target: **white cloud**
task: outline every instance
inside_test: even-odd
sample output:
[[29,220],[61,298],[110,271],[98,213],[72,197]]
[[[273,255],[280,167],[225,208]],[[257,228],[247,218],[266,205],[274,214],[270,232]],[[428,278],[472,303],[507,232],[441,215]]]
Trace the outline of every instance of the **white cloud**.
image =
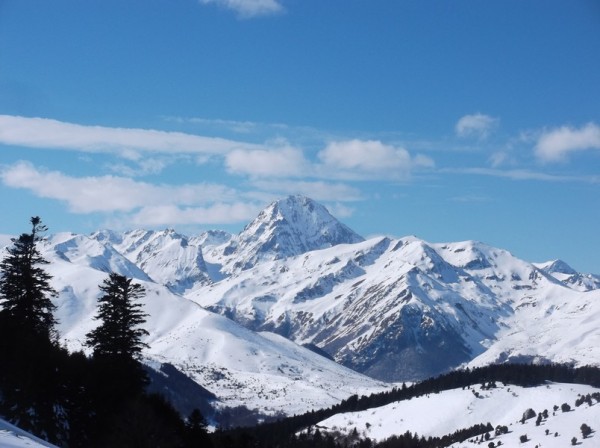
[[5,115],[0,115],[0,144],[21,146],[44,149],[51,148],[96,153],[113,153],[129,160],[139,160],[142,152],[181,154],[223,154],[236,149],[255,149],[261,147],[257,145],[219,138],[207,137],[176,132],[130,128],[114,128],[99,126],[88,126],[42,118],[34,118]]
[[489,160],[493,168],[497,168],[505,164],[511,160],[509,155],[507,152],[503,151],[499,151],[494,153],[490,156]]
[[319,173],[325,177],[357,179],[388,178],[403,179],[408,177],[412,169],[416,167],[433,167],[433,160],[428,157],[421,155],[412,158],[406,149],[385,144],[380,141],[372,140],[355,140],[333,142],[327,145],[318,155],[322,163]]
[[193,118],[186,119],[180,118],[172,118],[172,120],[185,123],[189,123],[220,128],[228,130],[235,133],[244,134],[249,134],[254,132],[263,125],[250,121],[241,121],[217,119]]
[[0,170],[0,178],[5,185],[14,188],[26,189],[39,197],[64,201],[71,212],[83,214],[95,212],[130,212],[142,207],[172,205],[189,206],[210,202],[210,198],[218,198],[222,201],[234,200],[237,194],[233,189],[217,184],[190,184],[178,186],[164,185],[156,185],[116,176],[80,177],[71,177],[59,172],[39,170],[28,162],[20,162]]
[[571,152],[592,149],[600,149],[600,127],[594,123],[589,123],[579,129],[565,126],[542,133],[539,137],[535,149],[535,154],[541,161],[546,162],[564,161]]
[[251,18],[259,16],[275,14],[283,11],[283,8],[277,0],[199,0],[200,3],[205,4],[214,4],[235,11],[240,18]]
[[226,155],[226,165],[229,172],[237,174],[246,174],[255,177],[280,177],[297,176],[301,175],[305,172],[309,165],[301,150],[289,147],[274,149],[234,150]]
[[499,119],[479,113],[466,115],[459,119],[455,127],[456,134],[460,137],[475,137],[481,139],[486,139],[490,134],[498,125]]
[[166,167],[176,161],[172,159],[170,160],[163,158],[147,158],[137,161],[136,167],[121,163],[117,163],[109,164],[108,167],[111,171],[117,174],[128,177],[133,177],[160,173]]
[[506,170],[487,168],[469,168],[451,169],[448,168],[439,170],[441,173],[466,174],[481,175],[504,178],[515,180],[530,180],[554,182],[582,182],[595,184],[600,183],[600,176],[579,176],[559,175],[551,174],[524,169],[518,169]]
[[413,157],[413,162],[412,164],[413,168],[433,168],[435,167],[435,163],[433,159],[427,156],[420,154],[418,154]]

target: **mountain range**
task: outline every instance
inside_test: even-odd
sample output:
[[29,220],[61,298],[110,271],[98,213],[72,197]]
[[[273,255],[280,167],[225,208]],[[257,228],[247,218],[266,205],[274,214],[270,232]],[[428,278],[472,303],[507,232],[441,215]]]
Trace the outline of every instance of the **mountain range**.
[[385,389],[389,382],[417,380],[461,366],[475,366],[500,362],[564,362],[576,365],[600,364],[600,276],[578,273],[561,260],[535,264],[518,259],[505,250],[474,241],[430,243],[415,237],[365,239],[334,218],[325,207],[306,197],[293,196],[271,203],[237,235],[216,230],[189,237],[172,230],[97,231],[90,235],[63,233],[48,236],[41,248],[59,295],[56,300],[60,337],[71,350],[84,349],[85,334],[98,324],[94,319],[99,287],[110,271],[132,278],[145,287],[144,309],[149,315],[145,327],[149,332],[145,363],[157,369],[168,362],[215,395],[217,408],[241,406],[259,409],[265,414],[296,413],[330,405],[346,397]]

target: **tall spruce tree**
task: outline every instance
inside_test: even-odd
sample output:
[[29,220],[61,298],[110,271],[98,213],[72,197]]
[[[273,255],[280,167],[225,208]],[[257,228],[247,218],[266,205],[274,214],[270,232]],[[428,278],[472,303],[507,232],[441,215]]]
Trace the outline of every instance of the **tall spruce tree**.
[[49,263],[42,256],[37,247],[37,243],[42,239],[42,235],[47,229],[39,217],[32,217],[30,221],[32,226],[31,233],[25,233],[16,238],[12,239],[12,247],[7,248],[7,255],[0,263],[1,280],[0,287],[0,322],[4,325],[14,327],[35,337],[41,337],[56,342],[55,321],[53,314],[56,308],[50,299],[58,294],[49,284],[51,276],[41,267]]
[[99,288],[103,293],[98,300],[99,306],[96,318],[102,322],[99,326],[87,334],[86,344],[93,349],[93,360],[102,377],[99,381],[101,400],[112,398],[117,401],[141,393],[148,380],[147,375],[138,361],[142,351],[147,345],[142,341],[142,337],[149,334],[146,330],[140,327],[145,321],[146,314],[142,311],[142,305],[135,302],[144,296],[145,290],[142,285],[133,283],[132,279],[112,272]]
[[56,308],[51,299],[57,294],[50,284],[51,277],[43,268],[47,263],[36,246],[47,229],[39,217],[31,217],[32,229],[30,233],[25,233],[12,240],[12,246],[7,249],[6,255],[0,263],[0,357],[2,364],[0,371],[0,409],[6,418],[35,433],[50,439],[57,439],[61,423],[56,411],[59,400],[58,356],[59,350],[55,328],[56,321],[53,314]]
[[112,272],[100,287],[103,294],[99,299],[99,309],[95,318],[103,322],[95,329],[87,334],[87,345],[93,348],[94,357],[103,357],[124,358],[134,360],[139,359],[142,349],[148,346],[141,341],[143,336],[148,335],[147,330],[138,327],[145,322],[146,314],[141,311],[142,305],[134,302],[144,296],[145,290],[142,285],[134,283],[124,276]]

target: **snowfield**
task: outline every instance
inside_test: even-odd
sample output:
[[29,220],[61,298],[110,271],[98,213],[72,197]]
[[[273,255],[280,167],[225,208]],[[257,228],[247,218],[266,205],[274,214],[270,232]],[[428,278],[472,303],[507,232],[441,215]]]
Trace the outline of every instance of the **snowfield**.
[[39,448],[43,447],[50,448],[57,448],[56,446],[36,437],[21,429],[9,423],[2,419],[0,419],[0,447],[5,448]]
[[[519,436],[526,434],[529,440],[528,446],[541,446],[549,448],[570,446],[572,437],[576,437],[583,445],[591,448],[600,446],[600,436],[595,432],[586,439],[582,439],[580,427],[585,422],[595,431],[600,430],[600,404],[594,400],[591,407],[585,403],[577,408],[574,404],[579,395],[591,394],[600,390],[592,387],[583,385],[551,383],[543,386],[527,388],[499,383],[496,389],[483,390],[478,386],[464,389],[455,389],[427,395],[359,412],[339,414],[321,422],[316,426],[322,431],[338,431],[349,435],[355,427],[360,435],[378,441],[410,431],[425,436],[441,436],[482,423],[491,423],[494,428],[499,425],[508,426],[509,433],[497,436],[490,432],[491,438],[482,445],[487,446],[490,440],[508,447],[520,446]],[[536,417],[526,420],[524,424],[520,422],[525,411],[530,408],[539,413],[548,410],[548,418],[543,420],[540,426],[536,426]],[[553,411],[554,405],[560,407],[564,402],[571,406],[570,412]],[[462,447],[478,445],[466,441],[452,446]]]

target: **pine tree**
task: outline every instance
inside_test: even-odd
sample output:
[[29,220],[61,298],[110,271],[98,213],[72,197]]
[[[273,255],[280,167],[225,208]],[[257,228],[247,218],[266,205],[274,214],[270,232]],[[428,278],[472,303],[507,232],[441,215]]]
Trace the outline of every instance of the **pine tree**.
[[17,328],[34,336],[40,336],[56,342],[55,321],[53,314],[56,308],[50,299],[57,296],[56,291],[49,284],[51,277],[41,266],[49,263],[41,256],[36,244],[42,239],[41,234],[47,230],[39,217],[31,217],[32,230],[30,234],[25,233],[12,240],[13,245],[7,249],[8,254],[0,263],[0,271],[2,275],[0,286],[0,304],[2,308],[0,312],[0,322],[4,325]]
[[132,282],[132,280],[112,272],[100,287],[103,294],[99,299],[99,309],[95,319],[102,320],[102,324],[88,334],[86,344],[93,348],[94,357],[109,357],[135,360],[139,359],[141,352],[147,345],[142,342],[141,338],[149,333],[145,329],[137,327],[144,323],[147,315],[141,311],[142,305],[134,302],[142,297],[145,293],[143,286]]
[[209,448],[212,444],[207,431],[207,423],[204,417],[198,409],[194,409],[189,416],[186,423],[186,434],[187,446],[195,446]]
[[14,239],[0,265],[0,357],[2,364],[0,371],[0,383],[1,411],[9,420],[43,437],[56,439],[61,429],[60,419],[56,412],[56,408],[60,400],[59,351],[55,327],[56,323],[53,313],[56,308],[51,299],[58,294],[50,285],[51,276],[41,266],[48,264],[36,246],[47,229],[39,217],[31,217],[32,233],[25,233]]
[[138,361],[141,356],[141,352],[147,345],[142,342],[142,337],[149,334],[146,330],[140,327],[145,321],[147,314],[143,313],[141,304],[134,302],[144,296],[145,292],[144,287],[121,275],[112,272],[99,288],[103,293],[98,300],[99,306],[96,319],[101,321],[100,325],[86,335],[87,339],[86,344],[93,348],[93,360],[98,376],[98,399],[104,402],[112,399],[117,401],[132,397],[142,392],[148,380],[146,373]]

